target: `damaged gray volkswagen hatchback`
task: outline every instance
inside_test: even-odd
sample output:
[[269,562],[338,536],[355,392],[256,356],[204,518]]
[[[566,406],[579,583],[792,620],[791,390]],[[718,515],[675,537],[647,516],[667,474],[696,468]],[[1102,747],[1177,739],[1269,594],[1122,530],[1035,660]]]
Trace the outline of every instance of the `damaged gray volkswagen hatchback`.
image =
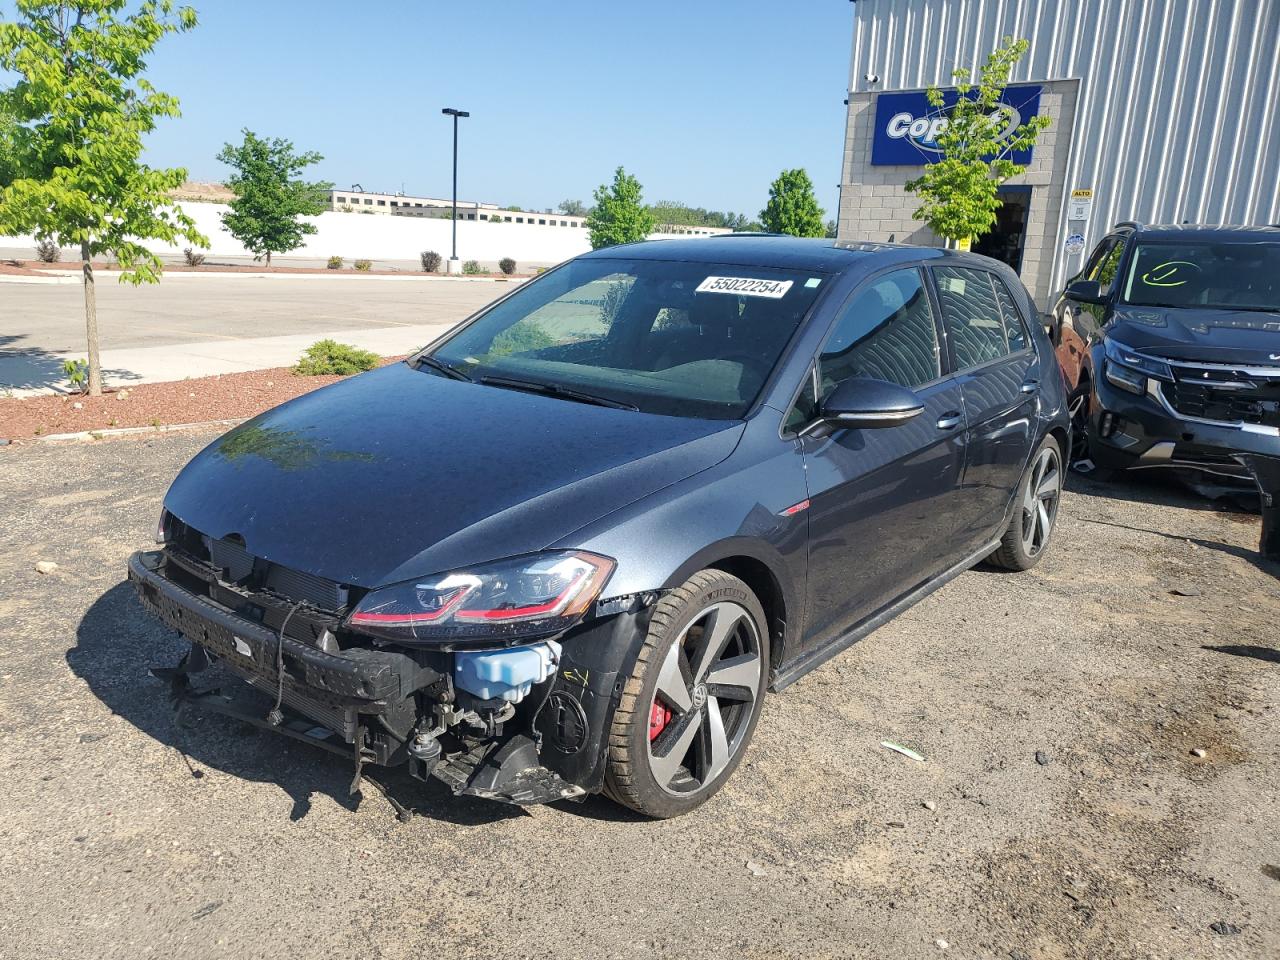
[[157,550],[133,555],[128,570],[144,605],[192,642],[182,662],[166,671],[176,703],[228,713],[349,757],[356,766],[406,764],[415,776],[439,778],[456,792],[529,805],[601,791],[652,817],[688,812],[721,788],[747,750],[767,690],[782,688],[981,559],[1022,570],[1043,557],[1055,526],[1069,426],[1061,378],[1028,294],[1008,267],[975,255],[931,249],[749,235],[621,246],[579,257],[512,292],[412,358],[313,392],[255,418],[210,444],[179,475],[165,498]]

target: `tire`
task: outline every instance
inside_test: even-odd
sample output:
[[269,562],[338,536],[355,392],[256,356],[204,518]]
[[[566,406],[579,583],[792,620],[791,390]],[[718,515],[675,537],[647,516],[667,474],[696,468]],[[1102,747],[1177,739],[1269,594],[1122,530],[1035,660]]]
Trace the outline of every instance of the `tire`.
[[1029,569],[1039,562],[1051,541],[1056,522],[1065,472],[1060,446],[1055,438],[1048,436],[1041,444],[1032,458],[1018,487],[1016,504],[1008,527],[1002,537],[1000,546],[987,558],[989,562],[1003,569],[1021,571]]
[[1089,404],[1092,387],[1087,372],[1082,372],[1077,386],[1068,397],[1068,405],[1072,419],[1071,446],[1070,459],[1072,463],[1089,458]]
[[717,793],[736,768],[746,750],[759,717],[768,680],[769,640],[766,617],[759,601],[743,581],[719,570],[702,570],[657,604],[634,668],[626,683],[611,725],[607,748],[605,791],[613,800],[651,818],[668,818],[688,813]]

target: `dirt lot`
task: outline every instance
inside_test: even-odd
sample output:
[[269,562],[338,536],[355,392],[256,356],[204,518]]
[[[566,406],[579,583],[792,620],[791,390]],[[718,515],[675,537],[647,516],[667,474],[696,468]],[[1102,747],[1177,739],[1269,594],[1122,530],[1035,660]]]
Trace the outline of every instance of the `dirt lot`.
[[[123,581],[126,554],[147,544],[165,484],[208,435],[0,449],[0,769],[0,957],[690,957],[1259,958],[1280,956],[1280,639],[1280,571],[1254,562],[1258,523],[1157,485],[1076,483],[1065,497],[1058,541],[1043,565],[1026,575],[972,571],[768,703],[747,762],[721,797],[679,822],[642,823],[599,799],[526,811],[449,797],[445,789],[391,777],[391,790],[421,814],[404,825],[375,793],[354,809],[344,796],[351,770],[336,758],[211,718],[179,731],[147,666],[175,662],[180,643],[144,616]],[[888,738],[925,754],[920,764],[879,747]],[[52,575],[33,572],[41,558],[61,565]]]

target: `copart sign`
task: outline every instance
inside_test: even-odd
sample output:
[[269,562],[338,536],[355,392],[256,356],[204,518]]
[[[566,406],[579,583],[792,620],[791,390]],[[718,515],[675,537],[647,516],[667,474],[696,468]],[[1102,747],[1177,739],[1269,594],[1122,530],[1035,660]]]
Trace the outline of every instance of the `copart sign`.
[[[924,165],[939,160],[942,155],[937,145],[937,136],[947,127],[949,110],[959,97],[955,90],[944,90],[944,105],[941,109],[931,106],[924,92],[896,93],[882,93],[877,96],[871,163],[877,165]],[[1019,126],[1037,114],[1042,88],[1038,85],[1007,87],[994,118],[1000,126],[1000,139],[1007,140]],[[1010,151],[1008,157],[1016,163],[1025,164],[1031,161],[1032,149]]]

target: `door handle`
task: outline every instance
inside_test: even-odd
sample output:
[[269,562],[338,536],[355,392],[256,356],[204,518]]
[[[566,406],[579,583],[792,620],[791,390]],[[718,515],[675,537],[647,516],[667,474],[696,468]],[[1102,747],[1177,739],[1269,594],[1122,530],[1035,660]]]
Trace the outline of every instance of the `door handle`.
[[1034,379],[1030,379],[1022,382],[1020,389],[1023,394],[1032,394],[1036,392],[1038,385],[1038,381]]
[[963,419],[962,414],[957,411],[951,411],[944,414],[938,419],[937,424],[938,429],[943,430],[949,430],[953,429],[961,424]]

